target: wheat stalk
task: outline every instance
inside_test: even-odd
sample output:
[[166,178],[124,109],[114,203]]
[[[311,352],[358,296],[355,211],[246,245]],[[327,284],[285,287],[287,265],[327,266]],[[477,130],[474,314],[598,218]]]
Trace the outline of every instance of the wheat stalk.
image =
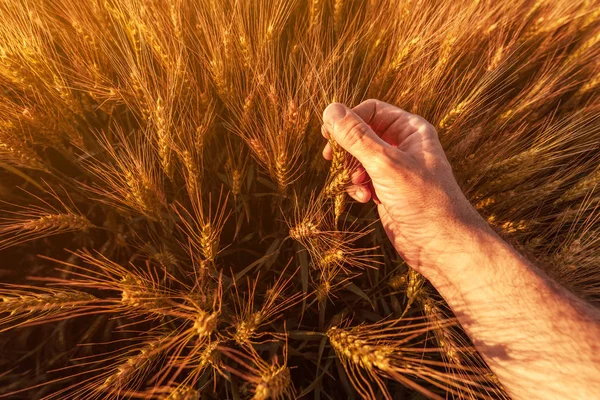
[[[346,194],[358,164],[332,140],[332,162],[322,160],[321,112],[332,101],[354,107],[367,98],[378,98],[434,123],[460,185],[491,226],[537,260],[553,278],[589,301],[598,302],[598,200],[597,179],[600,107],[597,91],[599,47],[598,2],[587,0],[454,1],[188,0],[157,1],[129,0],[32,0],[0,3],[0,254],[10,266],[0,270],[4,371],[0,376],[0,396],[24,398],[253,398],[338,397],[391,398],[415,395],[464,398],[504,398],[503,390],[476,352],[444,303],[422,277],[401,262],[371,204],[354,204]],[[389,139],[378,125],[373,130]]]

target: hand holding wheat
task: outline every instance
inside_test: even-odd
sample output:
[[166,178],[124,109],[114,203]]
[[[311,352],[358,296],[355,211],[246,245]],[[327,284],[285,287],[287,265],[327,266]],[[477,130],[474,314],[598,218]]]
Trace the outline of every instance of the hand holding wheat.
[[[378,100],[367,100],[351,110],[339,103],[331,104],[324,112],[323,136],[330,137],[353,156],[361,164],[356,167],[348,193],[358,202],[366,202],[372,198],[376,201],[380,218],[388,236],[397,250],[407,263],[430,279],[441,248],[447,247],[449,241],[459,241],[457,225],[486,225],[463,194],[452,173],[452,169],[445,155],[434,127],[423,118]],[[328,143],[322,153],[327,160],[332,158],[332,145]]]
[[[383,226],[395,247],[410,266],[427,277],[445,299],[481,353],[507,390],[515,399],[550,398],[560,394],[560,398],[591,398],[599,382],[600,359],[587,350],[597,348],[597,338],[600,334],[600,316],[597,310],[582,302],[554,283],[496,234],[470,204],[457,184],[434,127],[424,119],[388,104],[375,100],[368,100],[351,110],[339,103],[330,104],[324,112],[323,135],[332,140],[322,152],[326,160],[333,157],[332,143],[348,151],[359,163],[352,175],[353,186],[348,189],[349,194],[358,201],[365,202],[371,198],[375,199]],[[555,362],[564,367],[551,374]],[[532,344],[530,338],[536,338],[536,344]]]

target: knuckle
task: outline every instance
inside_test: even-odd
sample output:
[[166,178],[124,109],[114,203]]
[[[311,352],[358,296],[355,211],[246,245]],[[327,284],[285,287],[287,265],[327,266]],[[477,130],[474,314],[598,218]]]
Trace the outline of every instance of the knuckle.
[[412,125],[416,127],[423,127],[428,123],[427,120],[419,115],[413,114],[412,113],[409,120],[411,124]]
[[423,127],[423,134],[430,139],[439,140],[439,136],[437,131],[435,127],[430,123],[426,120],[425,123]]
[[436,128],[427,120],[419,115],[413,114],[409,121],[412,126],[417,129],[423,134],[430,138],[437,138],[438,134]]

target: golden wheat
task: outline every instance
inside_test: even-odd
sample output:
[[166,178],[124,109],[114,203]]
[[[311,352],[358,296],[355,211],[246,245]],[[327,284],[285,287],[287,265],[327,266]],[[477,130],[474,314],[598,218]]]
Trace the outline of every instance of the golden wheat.
[[322,111],[335,100],[352,107],[369,98],[377,98],[424,117],[435,126],[462,189],[491,225],[571,291],[597,305],[600,300],[598,151],[600,140],[599,64],[600,54],[600,4],[595,0],[438,1],[362,0],[89,0],[27,0],[0,2],[0,248],[5,263],[0,272],[1,398],[275,399],[324,397],[408,398],[418,393],[433,398],[506,398],[502,388],[430,284],[402,261],[389,241],[374,206],[357,204],[347,195],[359,164],[331,139],[332,162],[323,161]]

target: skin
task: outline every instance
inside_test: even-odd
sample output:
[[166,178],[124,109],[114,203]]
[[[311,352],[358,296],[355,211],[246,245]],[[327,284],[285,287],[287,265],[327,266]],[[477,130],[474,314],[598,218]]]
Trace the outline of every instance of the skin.
[[[476,347],[513,399],[591,399],[600,397],[600,312],[559,286],[499,237],[468,201],[455,179],[434,127],[423,118],[377,100],[368,100],[351,109],[337,102],[328,106],[323,113],[323,135],[334,140],[361,163],[352,176],[353,185],[347,191],[355,200],[365,203],[373,199],[377,205],[380,218],[389,238],[405,261],[429,280],[448,303]],[[322,154],[327,159],[331,159],[331,147],[326,145]]]

